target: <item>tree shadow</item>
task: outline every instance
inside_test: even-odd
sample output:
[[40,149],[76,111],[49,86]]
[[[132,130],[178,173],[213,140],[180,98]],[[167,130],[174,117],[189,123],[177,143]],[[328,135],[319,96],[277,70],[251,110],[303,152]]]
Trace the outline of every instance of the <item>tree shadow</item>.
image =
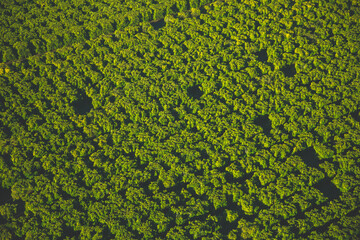
[[295,76],[296,72],[295,64],[290,64],[292,65],[287,65],[283,67],[280,69],[284,74],[287,77],[291,77]]
[[196,86],[189,87],[187,90],[187,92],[188,96],[194,99],[200,99],[203,94],[203,93],[200,89],[198,85],[194,85]]
[[341,191],[332,183],[330,178],[324,178],[315,184],[314,187],[318,189],[322,194],[330,200],[337,199],[341,195]]
[[177,121],[179,120],[179,113],[175,110],[172,108],[171,107],[170,112],[172,115],[173,117],[174,115],[175,121]]
[[11,190],[9,189],[3,188],[0,184],[0,205],[1,205],[12,202],[13,200],[11,196]]
[[328,231],[331,224],[337,223],[338,221],[338,219],[336,218],[334,219],[333,219],[325,223],[325,224],[314,229],[315,231],[321,234],[322,233],[324,233]]
[[114,96],[110,96],[109,98],[109,102],[112,103],[116,102],[115,101],[115,97]]
[[358,110],[353,112],[352,111],[351,115],[354,120],[358,122],[360,122],[360,110]]
[[259,126],[262,127],[264,134],[268,136],[270,135],[270,130],[271,132],[272,127],[270,119],[269,120],[268,115],[260,115],[262,116],[258,116],[254,121],[254,124]]
[[301,157],[305,164],[309,167],[319,168],[320,161],[315,150],[314,151],[313,147],[311,147],[297,153],[297,155]]
[[[0,184],[0,206],[8,203],[12,204],[16,204],[16,213],[14,217],[17,218],[22,215],[24,214],[25,208],[25,202],[21,200],[16,200],[14,201],[11,195],[11,189],[9,189],[3,188]],[[1,216],[0,217],[0,225],[6,223],[6,219]],[[19,238],[15,238],[13,239],[17,239]]]
[[0,111],[2,112],[6,110],[5,107],[5,98],[4,97],[0,95]]
[[197,133],[198,131],[199,130],[195,127],[191,128],[188,130],[188,132],[193,133]]
[[258,52],[254,54],[258,57],[257,60],[264,63],[268,61],[268,59],[267,50],[265,49],[261,50]]
[[347,217],[354,217],[359,216],[360,212],[360,208],[359,207],[357,208],[354,210],[353,210],[346,214]]
[[73,228],[73,227],[68,226],[64,224],[63,224],[62,228],[63,232],[62,230],[63,239],[67,238],[65,237],[72,238],[78,239],[80,235],[80,231],[75,231]]
[[89,97],[85,95],[81,95],[77,100],[72,103],[73,106],[76,114],[80,115],[84,115],[88,113],[93,108],[92,99]]
[[[2,155],[3,159],[3,160],[8,167],[10,167],[14,166],[12,161],[10,155],[6,153],[5,153]],[[11,136],[11,130],[10,133],[6,132],[4,132],[8,135],[6,136]]]
[[149,23],[153,26],[154,30],[158,30],[166,26],[166,24],[164,20],[165,19],[160,19],[160,20],[152,22]]
[[206,150],[205,149],[201,149],[200,152],[200,156],[201,160],[205,160],[210,159],[210,158]]

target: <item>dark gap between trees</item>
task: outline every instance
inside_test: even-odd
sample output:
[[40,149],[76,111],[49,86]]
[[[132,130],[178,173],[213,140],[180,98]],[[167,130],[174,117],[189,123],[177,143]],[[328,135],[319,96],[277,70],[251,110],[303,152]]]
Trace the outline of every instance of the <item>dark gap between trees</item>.
[[290,64],[292,65],[287,65],[281,68],[280,70],[284,73],[285,77],[291,77],[295,76],[296,72],[295,64]]
[[254,121],[254,124],[260,126],[262,128],[265,135],[270,135],[270,132],[272,128],[272,125],[270,119],[269,120],[268,115],[260,115],[262,116],[258,116]]
[[268,61],[268,59],[267,50],[265,49],[261,50],[258,52],[254,54],[258,57],[257,60],[264,63]]
[[297,155],[301,157],[305,164],[309,167],[319,168],[320,161],[315,150],[314,151],[313,147],[311,147],[297,153]]
[[80,96],[79,99],[78,99],[72,103],[73,106],[76,114],[80,115],[84,115],[88,113],[93,108],[92,99],[84,94]]
[[166,26],[166,24],[164,20],[165,19],[161,19],[159,20],[154,22],[150,22],[150,23],[156,31],[157,30],[158,30]]
[[314,185],[314,187],[318,189],[325,197],[329,198],[329,200],[337,199],[341,195],[341,191],[332,183],[330,178],[324,178]]
[[189,87],[187,90],[187,92],[188,96],[194,99],[200,99],[203,94],[203,93],[200,89],[198,85],[194,85],[196,86]]

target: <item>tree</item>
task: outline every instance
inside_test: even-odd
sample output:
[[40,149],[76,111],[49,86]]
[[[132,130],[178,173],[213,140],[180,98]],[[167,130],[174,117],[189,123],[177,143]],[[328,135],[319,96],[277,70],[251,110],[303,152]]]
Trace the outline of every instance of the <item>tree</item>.
[[232,222],[236,220],[239,216],[237,212],[235,211],[230,210],[226,209],[225,212],[226,210],[226,219],[228,222]]
[[11,47],[7,47],[3,50],[2,51],[2,62],[5,62],[12,61],[16,60],[17,56],[15,52],[16,50]]
[[16,42],[13,46],[17,51],[19,58],[23,58],[27,57],[31,55],[30,49],[27,43],[23,42]]
[[259,179],[262,186],[263,184],[263,186],[269,183],[274,181],[276,179],[276,175],[272,170],[268,169],[266,170],[261,170],[256,172],[254,176],[257,176]]
[[175,240],[186,239],[187,233],[186,235],[186,231],[183,227],[179,226],[175,226],[171,228],[168,232],[166,236],[166,238],[172,239]]
[[318,144],[314,146],[314,149],[319,156],[320,160],[321,159],[331,158],[334,154],[334,151],[326,147],[326,146],[322,144]]

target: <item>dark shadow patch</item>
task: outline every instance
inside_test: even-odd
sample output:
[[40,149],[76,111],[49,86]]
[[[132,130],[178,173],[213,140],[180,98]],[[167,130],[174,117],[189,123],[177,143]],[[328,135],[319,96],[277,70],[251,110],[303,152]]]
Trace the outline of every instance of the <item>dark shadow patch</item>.
[[[8,203],[15,204],[16,206],[16,213],[13,217],[13,219],[15,219],[19,218],[19,217],[24,215],[25,208],[25,204],[24,201],[20,200],[13,201],[12,197],[11,200],[0,204],[1,205]],[[2,216],[0,216],[0,225],[8,223],[7,222],[7,220]],[[16,238],[11,238],[14,239],[22,239],[20,238],[14,237]],[[2,194],[1,189],[0,191],[0,194]],[[2,195],[1,196],[0,198],[2,198]]]
[[98,68],[95,64],[89,64],[91,70],[95,71],[96,72],[100,72]]
[[[204,103],[199,103],[200,107],[200,109],[203,109],[205,107]],[[230,107],[232,107],[231,105]]]
[[198,85],[194,85],[196,86],[189,87],[187,90],[187,92],[188,96],[194,99],[200,99],[203,94],[203,93],[200,89]]
[[0,184],[0,205],[1,205],[12,202],[13,200],[11,196],[11,190],[9,189],[3,188]]
[[279,222],[281,226],[289,226],[289,223],[282,217],[279,218],[280,222]]
[[172,109],[170,109],[170,112],[172,116],[174,116],[175,121],[176,121],[180,120],[179,115],[179,114],[176,110]]
[[92,103],[92,99],[89,97],[85,95],[81,95],[77,100],[72,103],[73,106],[76,114],[83,115],[87,114],[93,107]]
[[317,227],[314,229],[317,233],[321,234],[327,232],[329,230],[329,226],[332,224],[333,224],[337,223],[339,219],[338,218],[334,218],[336,219],[333,219],[325,223],[324,225]]
[[228,222],[226,219],[226,213],[225,208],[220,208],[221,213],[220,213],[216,215],[217,216],[219,220],[219,224],[221,227],[219,230],[219,232],[225,236],[226,236],[233,230],[237,228],[238,224],[238,219],[232,222]]
[[168,7],[167,14],[168,15],[170,15],[175,14],[179,12],[180,12],[180,11],[176,4],[173,4],[169,9]]
[[246,220],[248,222],[253,223],[255,221],[256,217],[256,215],[249,215],[244,214],[240,215],[241,218]]
[[3,112],[6,110],[5,107],[5,98],[4,97],[0,95],[0,111]]
[[270,67],[271,71],[274,71],[275,67],[274,69],[274,64],[270,62],[267,62],[267,65]]
[[[4,155],[2,156],[5,163],[8,167],[12,167],[13,165],[13,163],[11,159],[10,155],[5,153],[6,154],[2,154]],[[11,133],[12,132],[8,133],[11,134]],[[7,132],[6,134],[8,134]]]
[[[111,39],[114,43],[115,42],[119,41],[119,38],[117,36],[113,35],[111,35]],[[117,29],[117,25],[116,22],[113,22],[112,25],[113,25],[113,29]]]
[[352,111],[351,116],[355,121],[360,122],[360,110],[358,110],[353,112]]
[[92,81],[90,77],[84,77],[86,78],[82,78],[84,79],[84,83],[89,86],[93,85],[92,84]]
[[188,132],[193,133],[197,133],[198,131],[196,127],[192,127],[194,128],[190,128],[188,131]]
[[158,30],[166,26],[166,24],[164,20],[165,19],[160,19],[160,20],[152,22],[149,23],[153,26],[154,30]]
[[33,55],[37,54],[37,49],[35,45],[31,42],[28,42],[28,48],[30,52],[31,55]]
[[219,172],[227,172],[226,169],[229,165],[230,167],[231,162],[229,157],[225,157],[224,159],[223,157],[223,162],[222,166],[218,167],[215,168],[218,169]]
[[107,227],[106,226],[103,230],[103,239],[115,239],[115,235],[111,233],[110,229]]
[[109,102],[112,103],[116,102],[115,101],[115,97],[114,96],[110,96],[109,98]]
[[359,212],[360,208],[358,208],[354,210],[349,212],[349,213],[346,214],[347,217],[354,217],[359,216],[360,212],[360,210]]
[[292,65],[287,65],[283,67],[280,69],[284,74],[287,77],[293,77],[296,73],[296,71],[295,64],[290,64]]
[[210,159],[210,158],[206,150],[205,149],[201,149],[203,150],[200,150],[200,156],[202,160]]
[[85,43],[84,45],[83,43],[83,47],[86,51],[87,50],[91,49],[91,46],[89,44]]
[[296,205],[297,212],[296,215],[293,217],[296,219],[305,219],[306,217],[305,213],[301,208],[299,203],[297,204]]
[[[143,59],[144,59],[144,57],[142,53],[138,51],[137,50],[136,54],[138,58]],[[140,74],[141,74],[141,73],[140,72]]]
[[308,167],[312,167],[319,168],[319,166],[320,162],[316,152],[312,147],[311,147],[297,153],[297,155],[301,157],[304,162]]
[[268,115],[262,115],[258,117],[254,120],[254,124],[259,126],[262,127],[263,131],[265,135],[270,135],[270,132],[272,128],[272,124],[270,118],[269,120]]
[[254,54],[258,57],[257,60],[264,63],[268,61],[268,58],[267,51],[268,50],[264,49]]
[[68,200],[72,198],[72,196],[62,189],[60,189],[62,188],[58,189],[58,193],[59,193],[63,200]]
[[[163,48],[164,46],[162,42],[158,41],[157,42],[156,44],[157,48]],[[155,53],[158,54],[158,52]]]
[[240,206],[236,203],[233,201],[233,196],[228,194],[226,194],[226,196],[227,204],[226,209],[233,210],[238,212],[239,210],[240,208],[241,210],[241,206]]
[[330,200],[337,199],[341,195],[341,191],[332,183],[330,178],[324,178],[314,185],[314,187],[318,189],[322,194]]
[[255,20],[254,24],[255,28],[256,31],[260,25],[259,21]]
[[62,230],[63,230],[62,233],[62,239],[65,239],[66,237],[78,239],[80,234],[80,232],[79,231],[75,231],[73,228],[73,227],[68,226],[64,224],[63,223]]
[[288,5],[287,8],[289,9],[293,8],[292,7],[295,3],[295,1],[293,0],[291,0]]
[[34,175],[37,176],[44,175],[48,176],[52,176],[53,178],[53,176],[52,172],[47,172],[44,168],[40,167],[39,167],[34,171]]
[[315,33],[315,28],[313,27],[307,27],[306,29],[308,33],[313,34]]
[[[188,49],[186,45],[185,44],[181,44],[181,47],[183,51],[184,52],[188,51]],[[185,59],[183,59],[184,64],[187,65],[188,61]]]
[[17,214],[16,214],[17,216],[22,215],[24,214],[25,210],[25,202],[21,200],[15,200],[17,201],[13,201],[17,204],[17,211],[16,209]]
[[121,113],[125,115],[127,114],[127,113],[125,108],[121,106],[119,106],[118,109],[119,110],[116,112]]
[[178,195],[180,195],[182,190],[187,188],[187,184],[182,182],[179,182],[174,185],[174,186],[167,188],[164,187],[163,191],[161,192],[165,192],[170,193],[174,192]]

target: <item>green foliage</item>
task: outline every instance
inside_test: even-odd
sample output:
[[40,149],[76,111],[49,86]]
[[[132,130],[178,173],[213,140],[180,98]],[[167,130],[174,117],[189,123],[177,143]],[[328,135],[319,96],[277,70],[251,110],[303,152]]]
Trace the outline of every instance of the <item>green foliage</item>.
[[14,49],[11,47],[5,47],[4,49],[3,47],[2,54],[2,62],[6,62],[16,60],[17,56]]
[[338,1],[231,1],[109,1],[25,2],[20,5],[10,1],[2,2],[2,26],[0,80],[0,195],[5,196],[0,205],[0,230],[2,238],[48,239],[273,239],[355,239],[358,235],[360,157],[358,55],[357,41],[359,9],[358,3],[345,5]]
[[28,45],[24,42],[16,42],[13,46],[17,51],[17,55],[21,58],[23,58],[29,56],[31,53]]
[[319,145],[315,145],[314,148],[317,153],[318,154],[320,159],[330,158],[334,156],[334,151],[321,144],[317,144]]
[[[5,3],[7,11],[2,14],[4,24],[0,28],[4,37],[0,40],[1,46],[8,46],[0,49],[0,62],[6,62],[13,61],[19,58],[29,57],[34,54],[41,54],[78,42],[82,42],[88,39],[96,39],[99,35],[113,33],[116,29],[121,30],[128,26],[133,26],[145,21],[150,21],[162,19],[168,14],[175,14],[177,9],[182,12],[198,7],[211,2],[208,0],[193,0],[189,5],[187,0],[173,1],[162,1],[158,2],[152,1],[143,0],[139,1],[128,1],[124,2],[112,1],[105,3],[97,1],[71,1],[64,4],[60,2],[49,4],[43,1],[39,2],[30,2],[19,5],[14,3]],[[41,43],[44,39],[46,41],[45,45]],[[30,42],[34,47],[31,51]]]

